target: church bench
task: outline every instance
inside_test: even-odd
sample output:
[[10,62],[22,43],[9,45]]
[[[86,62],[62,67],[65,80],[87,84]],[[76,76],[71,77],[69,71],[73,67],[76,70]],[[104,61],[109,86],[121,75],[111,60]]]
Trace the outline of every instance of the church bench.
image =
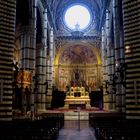
[[97,140],[110,140],[108,139],[117,140],[123,140],[121,139],[128,140],[139,140],[140,138],[140,132],[139,134],[140,127],[140,123],[138,123],[138,120],[127,120],[122,116],[117,116],[110,114],[111,115],[107,114],[90,114],[89,117],[89,122],[91,126],[95,129],[95,132]]
[[51,117],[43,117],[42,119],[38,120],[33,120],[35,121],[29,120],[15,120],[11,122],[0,122],[0,140],[23,140],[27,139],[36,140],[53,140],[57,138],[59,133],[59,129],[61,128],[64,123],[64,119],[62,114],[62,116],[56,115],[56,118],[54,115],[51,119]]

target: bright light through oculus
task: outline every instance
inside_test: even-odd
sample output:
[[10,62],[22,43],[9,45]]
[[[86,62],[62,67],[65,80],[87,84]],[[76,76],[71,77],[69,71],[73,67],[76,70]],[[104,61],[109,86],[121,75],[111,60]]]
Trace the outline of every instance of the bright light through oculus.
[[90,15],[89,10],[85,7],[80,5],[76,5],[74,6],[73,6],[68,9],[67,10],[65,14],[65,19],[66,25],[70,28],[74,30],[75,29],[81,29],[81,30],[86,28],[89,24],[90,22]]

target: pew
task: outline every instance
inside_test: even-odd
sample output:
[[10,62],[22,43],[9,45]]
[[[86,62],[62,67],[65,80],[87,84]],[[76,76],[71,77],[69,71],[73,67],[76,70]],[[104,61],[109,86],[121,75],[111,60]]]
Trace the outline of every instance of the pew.
[[121,114],[115,113],[100,113],[98,114],[94,113],[90,113],[89,116],[89,122],[92,128],[93,127],[95,131],[95,133],[97,140],[140,140],[140,132],[139,134],[140,126],[140,121],[138,120],[129,120],[125,119],[125,116]]
[[10,122],[0,122],[0,140],[23,140],[27,139],[34,140],[56,140],[58,136],[59,132],[59,130],[63,127],[64,123],[64,114],[62,113],[47,113],[49,114],[45,114],[41,115],[39,120],[34,120],[34,121],[27,119],[17,119]]

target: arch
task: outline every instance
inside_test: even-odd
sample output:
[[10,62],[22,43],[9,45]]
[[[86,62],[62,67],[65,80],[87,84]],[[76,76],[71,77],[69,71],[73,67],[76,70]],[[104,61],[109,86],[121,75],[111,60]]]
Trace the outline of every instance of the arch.
[[[80,45],[81,45],[87,47],[85,46],[90,47],[91,47],[91,51],[92,50],[94,55],[95,55],[97,60],[97,64],[100,65],[101,63],[101,58],[100,54],[99,49],[90,45],[84,44],[82,45],[81,43]],[[68,46],[64,46],[60,48],[59,49],[55,58],[54,64],[57,65],[59,65],[59,61],[62,54],[66,49],[66,48],[72,46],[70,45],[66,45]],[[74,46],[77,45],[79,45],[79,44],[74,44]]]

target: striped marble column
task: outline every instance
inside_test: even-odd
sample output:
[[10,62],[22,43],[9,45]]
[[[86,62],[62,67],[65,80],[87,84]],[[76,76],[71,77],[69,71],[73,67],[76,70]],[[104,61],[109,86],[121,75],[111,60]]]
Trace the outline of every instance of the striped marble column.
[[52,81],[53,83],[52,78],[53,67],[54,53],[54,49],[53,34],[53,30],[51,27],[50,34],[50,41],[49,45],[50,43],[49,50],[49,56],[47,62],[47,80],[48,86],[47,96],[46,99],[47,97],[46,101],[47,99],[46,103],[47,101],[46,105],[47,103],[47,108],[50,108],[51,107],[52,95],[52,88],[53,86]]
[[124,99],[125,95],[125,89],[122,83],[120,82],[122,81],[121,78],[120,74],[121,74],[119,70],[121,66],[124,62],[124,54],[123,49],[124,51],[123,44],[123,35],[122,35],[123,33],[121,27],[122,26],[120,22],[123,19],[120,19],[120,17],[121,1],[115,0],[113,0],[113,13],[114,29],[114,37],[115,53],[115,63],[116,69],[115,67],[116,72],[116,76],[119,78],[116,80],[116,110],[119,112],[125,111],[125,101],[124,103],[125,97]]
[[[21,36],[21,43],[20,47],[21,45],[20,52],[20,58],[21,70],[25,70],[32,71],[32,77],[36,76],[35,75],[35,65],[36,49],[36,27],[37,11],[37,0],[30,0],[30,5],[29,3],[31,10],[31,16],[29,21],[29,25],[25,26],[22,26],[21,33],[20,38]],[[31,93],[30,98],[31,111],[34,112],[34,94],[32,94]],[[33,87],[34,88],[33,84],[34,84],[32,80],[32,85],[31,90],[34,91]],[[26,104],[25,105],[26,107]],[[25,109],[26,111],[26,108]]]
[[21,68],[22,70],[26,69],[24,70],[28,70],[30,71],[35,69],[35,47],[34,40],[35,38],[34,33],[33,29],[34,30],[31,26],[24,26],[26,27],[22,27],[21,36],[21,41],[20,56],[20,60]]
[[36,74],[38,78],[39,82],[38,80],[38,84],[37,99],[37,111],[45,111],[46,107],[45,103],[46,105],[45,96],[46,96],[45,92],[46,88],[45,84],[46,80],[46,46],[45,48],[43,44],[37,44],[36,59]]
[[[36,45],[36,32],[37,20],[36,22],[37,18],[37,0],[33,0],[29,1],[31,2],[31,10],[32,8],[31,12],[31,16],[30,20],[31,18],[30,25],[32,26],[33,30],[33,35],[34,37],[32,39],[33,46],[33,50],[31,51],[32,53],[31,52],[32,56],[32,62],[30,62],[34,64],[30,64],[30,66],[32,69],[32,73],[33,73],[32,77],[36,76],[35,75],[35,65],[36,61],[35,63],[36,53],[36,49],[35,51]],[[35,109],[35,101],[34,86],[34,79],[32,82],[32,92],[33,90],[31,97],[31,103],[30,101],[31,105],[31,110],[33,113],[34,115]]]
[[12,66],[13,60],[14,42],[15,36],[15,29],[16,11],[16,0],[12,0],[8,1],[0,0],[0,121],[8,121],[12,120],[12,99],[13,93],[12,88],[13,74],[13,70]]
[[36,51],[35,53],[36,43],[36,27],[37,11],[37,0],[30,0],[30,4],[31,12],[30,22],[28,26],[23,26],[21,30],[21,40],[20,57],[21,69],[25,69],[31,71],[29,70],[33,70],[33,74],[34,73],[35,67],[35,57]]
[[46,80],[47,76],[46,71],[47,73],[47,68],[46,64],[47,60],[47,21],[48,23],[47,16],[47,9],[45,9],[43,13],[44,15],[43,14],[44,18],[44,22],[43,26],[44,24],[43,37],[43,45],[44,43],[42,58],[42,67],[43,65],[42,71],[43,69],[42,76],[42,83],[43,81],[42,90],[43,94],[42,95],[42,109],[45,110],[46,110],[46,85],[47,87],[46,83],[47,84]]
[[[124,114],[126,110],[125,104],[126,106],[125,102],[125,98],[126,88],[126,80],[125,82],[126,78],[125,79],[126,72],[126,68],[123,68],[125,75],[124,74],[124,79],[121,81],[124,83],[121,83],[121,93],[122,97],[121,95],[122,101],[121,110]],[[125,57],[124,42],[124,33],[122,27],[123,29],[122,25],[121,27],[120,30],[121,28],[120,35],[120,60],[122,64],[125,64],[124,66],[126,66],[125,62]]]
[[38,81],[37,85],[36,89],[37,87],[36,96],[36,107],[37,111],[41,110],[42,99],[41,95],[42,97],[41,85],[42,87],[42,52],[43,44],[39,43],[41,44],[37,44],[36,47],[36,76]]
[[47,87],[46,82],[46,70],[47,72],[46,65],[46,49],[48,48],[44,47],[42,51],[43,51],[42,56],[42,107],[41,105],[43,111],[44,110],[45,112],[46,108],[46,85]]
[[108,97],[108,110],[115,110],[115,94],[113,90],[113,80],[112,80],[114,72],[114,63],[113,58],[114,60],[114,54],[112,46],[112,41],[110,40],[112,40],[111,36],[112,38],[111,33],[111,12],[108,10],[106,10],[106,41],[107,57],[107,71],[106,71],[108,75],[108,76],[107,80],[109,84],[108,85],[108,93],[107,91]]
[[104,98],[103,96],[104,104],[104,109],[107,110],[108,108],[108,102],[106,101],[108,101],[107,97],[108,99],[108,95],[106,91],[106,81],[108,80],[107,77],[107,56],[106,52],[107,54],[106,45],[105,46],[106,42],[105,29],[106,28],[102,27],[102,53],[101,51],[102,55],[102,65],[103,69],[102,67],[103,77],[103,94]]

